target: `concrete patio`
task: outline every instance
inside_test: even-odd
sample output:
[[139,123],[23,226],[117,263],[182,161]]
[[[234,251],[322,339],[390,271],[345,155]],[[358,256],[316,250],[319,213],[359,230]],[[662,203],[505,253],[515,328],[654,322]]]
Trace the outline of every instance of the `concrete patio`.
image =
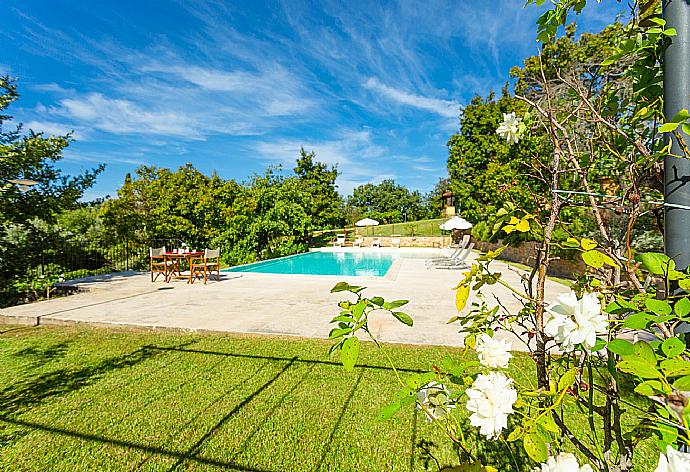
[[[76,283],[83,292],[74,295],[0,310],[0,321],[8,323],[33,324],[86,323],[103,326],[125,326],[289,335],[326,338],[330,329],[329,320],[340,312],[336,304],[347,294],[329,292],[334,284],[340,281],[367,286],[366,295],[381,296],[388,300],[409,298],[410,302],[404,310],[414,318],[414,327],[407,327],[390,316],[376,314],[370,323],[371,330],[384,342],[461,346],[462,338],[457,332],[459,327],[445,323],[455,314],[453,286],[459,281],[462,270],[427,269],[424,259],[417,254],[412,257],[399,257],[394,263],[386,277],[357,277],[224,273],[220,282],[187,284],[183,281],[150,283],[149,273],[132,272],[89,278]],[[488,303],[492,304],[494,294],[511,311],[520,309],[520,305],[508,290],[498,284],[484,289]],[[509,267],[505,262],[495,261],[494,265],[514,287],[520,287],[519,275],[525,271]],[[547,293],[549,300],[568,289],[562,284],[547,280]],[[524,349],[524,345],[514,341],[513,349]],[[477,298],[472,294],[468,306]]]

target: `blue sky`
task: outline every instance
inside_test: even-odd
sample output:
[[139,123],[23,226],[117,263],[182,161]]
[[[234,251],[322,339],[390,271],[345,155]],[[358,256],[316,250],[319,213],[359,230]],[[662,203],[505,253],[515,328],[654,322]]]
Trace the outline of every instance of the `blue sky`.
[[[316,152],[319,160],[340,166],[340,193],[348,194],[356,185],[391,178],[411,188],[427,191],[446,173],[446,141],[457,128],[459,109],[475,95],[502,88],[510,68],[536,52],[535,29],[536,7],[523,8],[524,0],[358,2],[354,1],[216,2],[4,0],[0,20],[0,71],[19,79],[21,98],[10,111],[29,128],[59,135],[73,129],[76,140],[65,153],[61,167],[70,174],[104,163],[108,166],[86,198],[114,195],[126,173],[143,164],[175,168],[189,161],[206,173],[216,171],[221,177],[242,180],[274,163],[292,168],[301,145]],[[577,19],[581,31],[598,31],[624,7],[610,0],[589,8]]]

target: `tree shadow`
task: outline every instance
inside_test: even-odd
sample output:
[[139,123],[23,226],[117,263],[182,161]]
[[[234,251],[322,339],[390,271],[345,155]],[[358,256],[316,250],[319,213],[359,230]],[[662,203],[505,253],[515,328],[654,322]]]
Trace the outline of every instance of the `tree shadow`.
[[[145,346],[135,351],[121,356],[112,357],[101,361],[96,364],[77,369],[64,368],[51,371],[6,387],[0,391],[0,411],[6,416],[18,414],[35,407],[50,398],[63,395],[80,389],[96,381],[104,375],[115,370],[133,366],[151,358],[161,355],[161,351]],[[181,348],[197,341],[190,341],[175,347]]]
[[12,354],[13,357],[26,358],[29,368],[35,368],[39,366],[44,365],[54,360],[62,357],[66,354],[69,347],[69,343],[65,341],[48,346],[33,346],[23,349]]
[[[192,341],[172,346],[147,345],[125,355],[109,358],[79,369],[60,369],[0,390],[0,425],[17,427],[4,434],[0,433],[0,446],[16,441],[23,435],[36,431],[78,439],[106,446],[117,447],[148,454],[137,466],[141,467],[155,456],[172,459],[170,471],[182,469],[195,464],[225,469],[252,472],[272,472],[269,470],[239,463],[236,452],[227,459],[207,457],[203,454],[204,447],[246,406],[273,384],[291,368],[299,363],[308,364],[309,368],[277,401],[255,426],[244,441],[248,441],[260,431],[261,427],[309,375],[318,364],[342,369],[341,363],[322,360],[300,359],[296,357],[267,356],[191,349],[187,347],[197,341]],[[279,370],[222,417],[187,449],[181,449],[152,445],[136,440],[122,440],[91,431],[81,431],[23,419],[21,414],[53,398],[76,391],[93,383],[108,373],[118,369],[126,368],[167,353],[183,353],[264,360],[259,368],[264,369],[266,363],[279,363]],[[366,371],[370,369],[392,371],[391,367],[375,365],[358,365],[359,374],[341,408],[337,419],[324,443],[315,471],[322,467],[334,445],[338,431]],[[61,347],[56,345],[44,350],[26,349],[25,356],[44,356],[49,359],[59,355]],[[234,388],[224,392],[203,409],[207,411],[230,393]],[[182,424],[183,431],[201,418],[201,412]],[[416,419],[411,432],[411,444],[416,444],[417,429]],[[415,468],[414,458],[410,458],[410,470]],[[412,369],[400,369],[404,372],[420,372]],[[417,451],[412,448],[404,454],[413,454]]]
[[[174,471],[183,465],[183,463],[190,460],[195,461],[200,457],[199,454],[204,444],[216,434],[225,424],[258,395],[271,385],[292,366],[298,357],[292,357],[281,370],[253,392],[228,413],[209,430],[193,445],[186,451],[179,454],[178,460],[170,467],[169,471]],[[229,466],[236,467],[232,462],[225,463]]]

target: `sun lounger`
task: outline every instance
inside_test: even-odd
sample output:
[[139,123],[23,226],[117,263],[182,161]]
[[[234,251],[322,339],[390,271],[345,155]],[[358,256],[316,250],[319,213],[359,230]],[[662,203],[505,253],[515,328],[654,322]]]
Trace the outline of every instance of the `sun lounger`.
[[364,239],[361,237],[357,237],[355,241],[353,243],[353,247],[361,247],[362,243],[363,245]]
[[371,246],[372,248],[375,247],[381,248],[382,246],[381,238],[379,236],[372,241]]
[[470,243],[468,247],[464,249],[455,257],[449,258],[445,261],[439,261],[432,264],[431,263],[431,267],[441,269],[459,269],[468,267],[467,262],[466,262],[474,246],[474,243]]
[[395,237],[391,239],[391,247],[398,248],[400,248],[401,243],[401,239],[399,237]]
[[441,261],[446,261],[457,258],[464,249],[468,246],[470,239],[470,235],[464,235],[459,245],[455,246],[449,246],[445,248],[441,249],[441,256],[428,259],[426,263],[428,266],[434,263]]
[[336,240],[333,244],[334,247],[344,247],[345,243],[345,236],[343,235],[338,235]]

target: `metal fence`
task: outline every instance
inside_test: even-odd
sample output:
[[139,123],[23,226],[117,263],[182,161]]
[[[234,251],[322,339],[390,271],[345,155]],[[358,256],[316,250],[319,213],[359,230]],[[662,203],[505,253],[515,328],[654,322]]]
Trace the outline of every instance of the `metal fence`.
[[128,240],[109,243],[76,238],[74,239],[63,239],[41,240],[34,243],[37,250],[25,255],[29,259],[24,266],[29,266],[29,276],[33,278],[48,279],[68,280],[115,272],[135,270],[144,270],[148,267],[149,253],[149,247],[160,247],[164,246],[168,249],[179,248],[182,244],[179,239],[167,238],[158,238],[146,241],[136,241]]

